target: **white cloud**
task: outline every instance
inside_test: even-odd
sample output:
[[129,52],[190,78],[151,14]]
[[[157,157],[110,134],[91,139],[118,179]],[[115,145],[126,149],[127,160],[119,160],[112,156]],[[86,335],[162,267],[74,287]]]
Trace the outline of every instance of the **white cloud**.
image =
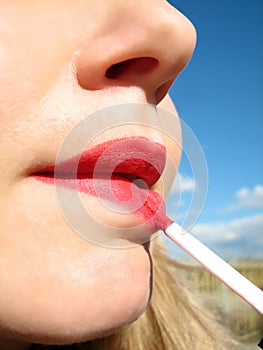
[[[235,200],[220,211],[223,212],[233,212],[244,208],[248,216],[243,216],[233,220],[224,220],[216,222],[195,224],[190,230],[198,239],[225,259],[233,260],[241,258],[252,258],[263,259],[263,215],[257,212],[253,215],[249,215],[249,209],[259,209],[263,208],[263,185],[259,184],[251,188],[244,187],[238,190],[235,194]],[[193,178],[180,175],[173,187],[173,193],[177,195],[180,188],[182,192],[189,191],[193,191],[197,185]],[[174,256],[178,258],[183,252],[179,249],[171,247],[169,249]],[[183,211],[186,207],[180,208],[176,214],[175,220],[180,220],[184,218]],[[172,211],[170,207],[177,209],[176,202],[172,204],[170,201],[167,206],[168,212]]]
[[236,192],[235,197],[236,197],[235,202],[228,205],[223,209],[220,211],[227,212],[232,212],[241,209],[262,208],[263,208],[263,185],[258,184],[260,185],[257,185],[252,189],[245,187],[242,188]]
[[213,248],[225,257],[248,257],[263,258],[263,213],[258,215],[250,216],[241,218],[226,222],[217,222],[201,224],[196,224],[191,230],[194,235],[204,243]]
[[176,194],[184,192],[189,192],[194,190],[196,185],[196,184],[195,180],[191,177],[189,176],[185,176],[179,173],[178,172],[173,182],[173,184],[171,190],[171,194]]

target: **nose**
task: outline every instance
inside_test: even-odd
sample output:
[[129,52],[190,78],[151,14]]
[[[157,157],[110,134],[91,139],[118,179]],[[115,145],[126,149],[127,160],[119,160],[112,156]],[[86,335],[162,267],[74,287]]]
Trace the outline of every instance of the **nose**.
[[[98,30],[95,36],[83,44],[79,51],[79,55],[76,64],[76,72],[79,85],[84,89],[91,90],[107,89],[113,86],[138,87],[144,90],[147,102],[158,104],[166,94],[170,86],[181,70],[185,67],[193,52],[196,40],[195,30],[191,22],[178,11],[165,1],[155,0],[145,8],[144,2],[134,1],[132,6],[123,6],[118,9],[118,16],[113,16],[112,20],[108,20]],[[125,1],[120,3],[131,3]]]

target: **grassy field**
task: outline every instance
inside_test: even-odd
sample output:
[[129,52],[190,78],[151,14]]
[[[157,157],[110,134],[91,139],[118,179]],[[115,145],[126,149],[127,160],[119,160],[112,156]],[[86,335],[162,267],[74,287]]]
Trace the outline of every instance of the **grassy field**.
[[[252,342],[257,342],[263,335],[263,317],[239,297],[230,290],[208,271],[198,265],[190,268],[183,268],[182,271],[183,276],[194,288],[197,292],[203,294],[210,302],[210,306],[219,315],[222,322],[227,327],[243,342],[249,343]],[[263,289],[263,261],[243,261],[230,264],[233,266],[241,273],[261,289]]]

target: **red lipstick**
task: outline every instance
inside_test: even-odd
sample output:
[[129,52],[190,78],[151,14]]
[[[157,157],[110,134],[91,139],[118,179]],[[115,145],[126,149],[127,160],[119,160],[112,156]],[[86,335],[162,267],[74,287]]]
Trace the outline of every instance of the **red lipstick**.
[[166,160],[166,150],[163,145],[152,141],[145,137],[130,137],[112,140],[100,144],[59,164],[49,166],[38,170],[31,175],[36,179],[45,183],[53,184],[101,198],[116,204],[127,213],[133,213],[143,217],[144,221],[158,229],[164,216],[156,214],[160,212],[166,213],[163,201],[159,194],[149,189],[154,184],[158,181],[164,169]]

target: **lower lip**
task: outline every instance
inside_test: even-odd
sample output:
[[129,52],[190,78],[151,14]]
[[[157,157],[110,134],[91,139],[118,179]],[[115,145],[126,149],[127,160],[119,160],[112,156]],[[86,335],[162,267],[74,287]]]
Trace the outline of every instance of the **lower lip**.
[[165,211],[165,206],[161,197],[157,192],[139,187],[129,180],[116,175],[114,175],[110,178],[100,178],[96,179],[87,177],[74,179],[70,178],[55,178],[50,175],[35,174],[34,178],[41,182],[73,190],[103,199],[113,203],[113,205],[125,209],[125,213],[131,213],[143,218],[144,223],[150,226],[152,230],[162,229],[168,226],[171,222],[166,218]]

